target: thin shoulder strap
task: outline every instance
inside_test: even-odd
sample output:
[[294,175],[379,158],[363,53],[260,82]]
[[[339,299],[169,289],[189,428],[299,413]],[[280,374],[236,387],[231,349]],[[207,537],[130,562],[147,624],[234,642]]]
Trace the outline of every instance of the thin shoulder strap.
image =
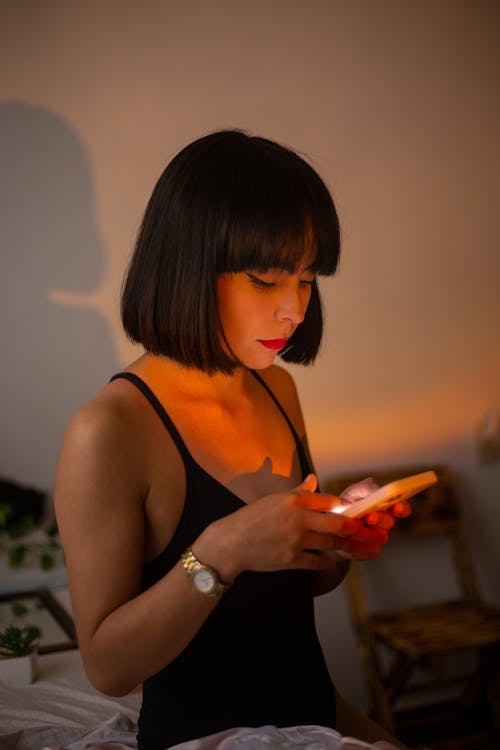
[[110,380],[110,382],[117,379],[123,379],[127,380],[136,386],[141,391],[161,420],[172,438],[184,461],[192,461],[192,457],[187,448],[175,425],[156,396],[146,383],[138,376],[132,372],[123,371],[113,376]]
[[[113,376],[110,380],[122,379],[126,379],[137,387],[149,402],[161,420],[174,441],[184,461],[193,462],[192,457],[187,448],[175,425],[156,396],[146,383],[140,377],[133,373],[125,371]],[[309,472],[311,468],[305,452],[304,446],[297,433],[292,422],[276,397],[270,388],[258,374],[253,370],[249,370],[256,379],[268,393],[288,424],[295,441],[302,469],[305,473]]]
[[273,392],[267,384],[255,370],[249,370],[255,378],[264,388],[268,393],[285,419],[291,431],[295,441],[301,464],[303,470],[307,472],[311,469],[308,459],[306,455],[304,446],[296,431],[294,426],[286,412]]

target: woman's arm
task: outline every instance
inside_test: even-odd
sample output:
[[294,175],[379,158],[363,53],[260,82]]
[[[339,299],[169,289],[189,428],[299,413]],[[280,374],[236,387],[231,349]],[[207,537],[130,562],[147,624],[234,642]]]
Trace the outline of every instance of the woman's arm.
[[56,514],[66,557],[71,598],[80,649],[89,678],[100,691],[115,695],[125,694],[168,663],[187,645],[216,604],[216,600],[195,595],[181,565],[177,564],[163,579],[145,592],[139,593],[144,556],[145,506],[149,491],[147,472],[148,463],[131,416],[102,397],[89,405],[72,420],[64,440],[56,476],[55,497]]
[[[145,556],[146,508],[157,483],[144,428],[134,410],[125,408],[122,400],[101,395],[74,417],[66,434],[57,470],[55,494],[56,514],[66,557],[70,590],[79,645],[89,679],[100,691],[114,695],[123,695],[171,662],[189,643],[219,601],[194,591],[180,561],[159,581],[144,592],[139,591]],[[230,583],[244,570],[268,571],[288,569],[324,570],[335,565],[330,557],[317,553],[350,544],[350,538],[357,534],[361,525],[359,521],[321,512],[331,503],[331,497],[312,492],[315,481],[312,477],[293,490],[266,496],[210,524],[192,544],[193,551],[201,561],[215,568],[223,580]],[[172,536],[183,508],[184,486],[179,488],[178,454],[173,446],[170,455],[167,449],[161,468],[163,480],[162,499]],[[372,531],[372,542],[379,544],[380,531]]]

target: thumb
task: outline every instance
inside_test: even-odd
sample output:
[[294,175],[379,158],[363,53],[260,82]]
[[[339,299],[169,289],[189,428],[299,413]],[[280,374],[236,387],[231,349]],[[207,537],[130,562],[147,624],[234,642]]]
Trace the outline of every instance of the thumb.
[[309,492],[314,493],[318,485],[318,481],[316,475],[311,472],[302,482],[297,488],[298,491],[305,492]]

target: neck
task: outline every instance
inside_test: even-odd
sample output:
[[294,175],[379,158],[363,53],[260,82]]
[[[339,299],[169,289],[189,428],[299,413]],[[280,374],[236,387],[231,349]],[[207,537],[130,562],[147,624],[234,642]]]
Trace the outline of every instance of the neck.
[[160,356],[146,353],[134,362],[128,369],[142,375],[152,386],[161,387],[174,385],[177,392],[187,394],[195,398],[214,398],[221,401],[230,400],[245,389],[250,373],[245,367],[237,367],[230,376],[220,372],[211,375],[199,369],[186,367],[170,359]]

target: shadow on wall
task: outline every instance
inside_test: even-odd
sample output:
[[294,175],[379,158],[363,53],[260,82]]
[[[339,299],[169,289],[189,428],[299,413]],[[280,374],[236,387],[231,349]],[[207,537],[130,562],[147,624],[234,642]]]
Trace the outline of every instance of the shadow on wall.
[[72,414],[119,369],[117,356],[107,323],[97,311],[84,307],[63,307],[49,300],[50,290],[56,288],[88,295],[98,287],[105,259],[94,210],[92,178],[84,147],[72,128],[61,118],[48,110],[21,102],[0,103],[0,236],[1,270],[0,278],[1,354],[0,381],[1,403],[0,441],[0,475],[51,492],[57,458],[65,428]]

